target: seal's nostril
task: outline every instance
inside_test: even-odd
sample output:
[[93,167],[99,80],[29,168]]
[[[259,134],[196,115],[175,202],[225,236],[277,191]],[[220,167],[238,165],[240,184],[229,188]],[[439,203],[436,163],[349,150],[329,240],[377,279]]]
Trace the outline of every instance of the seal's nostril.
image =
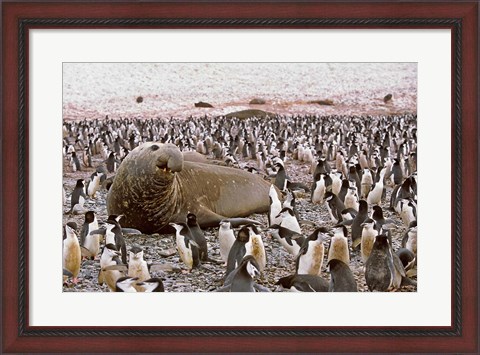
[[157,145],[153,145],[149,148],[153,151],[155,151],[159,149],[159,146]]

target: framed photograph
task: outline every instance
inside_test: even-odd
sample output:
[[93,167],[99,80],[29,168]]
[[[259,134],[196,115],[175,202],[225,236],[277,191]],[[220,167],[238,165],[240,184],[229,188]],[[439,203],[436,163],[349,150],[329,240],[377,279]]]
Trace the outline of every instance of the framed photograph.
[[[435,352],[476,353],[478,349],[478,1],[406,3],[278,2],[150,2],[86,3],[82,2],[3,2],[2,179],[2,351],[6,353],[63,352]],[[166,292],[135,295],[108,290],[149,290],[138,280],[124,287],[128,254],[140,253],[150,266],[150,276],[161,279]],[[244,236],[258,247],[234,263],[217,238],[227,219],[233,225],[238,243]],[[312,273],[325,284],[325,291],[364,291],[360,292],[274,292],[291,288],[278,280],[292,274],[296,276]],[[325,244],[324,264],[311,273],[314,261],[306,257],[308,242],[297,244],[296,221],[304,236],[317,237]],[[80,271],[61,258],[68,240],[80,253],[79,235],[84,259]],[[169,196],[142,184],[153,174],[164,176]],[[349,247],[359,249],[344,255],[331,252],[347,231]],[[374,255],[394,271],[379,280]],[[277,217],[270,212],[274,203],[270,190],[283,202]],[[356,237],[353,229],[365,203],[368,209]],[[88,236],[95,235],[112,247],[95,248]],[[184,258],[184,254],[198,247],[201,267],[195,270],[196,256]],[[365,249],[371,222],[373,251]],[[120,260],[109,265],[105,260],[110,250]],[[93,211],[100,224],[90,224],[86,211]],[[200,237],[207,242],[209,255],[202,255]],[[297,202],[297,217],[289,200],[293,197]],[[237,279],[243,266],[247,282]],[[324,160],[333,172],[320,170]],[[125,246],[116,238],[127,233]],[[338,173],[338,191],[331,180]],[[186,220],[190,236],[181,231]],[[270,292],[213,292],[247,290]]]

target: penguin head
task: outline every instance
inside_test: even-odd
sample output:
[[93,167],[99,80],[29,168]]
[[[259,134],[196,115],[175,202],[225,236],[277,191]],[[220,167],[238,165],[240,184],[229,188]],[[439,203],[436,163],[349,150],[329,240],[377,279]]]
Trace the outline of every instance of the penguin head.
[[84,179],[78,179],[76,183],[76,187],[83,188],[84,186]]
[[76,222],[72,221],[70,221],[65,225],[68,226],[74,230],[76,231],[77,230],[77,226]]
[[369,229],[373,229],[375,225],[375,221],[373,219],[369,218],[365,220],[361,225],[363,227]]
[[331,274],[333,270],[334,271],[344,266],[345,265],[348,269],[348,265],[346,264],[342,261],[338,259],[331,259],[327,264],[327,268],[328,266],[329,270]]
[[107,221],[115,221],[119,223],[120,221],[124,216],[123,214],[119,215],[115,215],[113,214],[108,216]]
[[374,249],[387,250],[390,248],[391,248],[390,239],[387,234],[380,234],[375,237],[375,241],[373,247]]
[[367,201],[363,200],[359,200],[359,212],[361,211],[367,213],[368,211],[368,205]]
[[118,226],[119,227],[120,227],[119,223],[115,220],[108,219],[105,223],[107,230],[111,231]]
[[219,224],[220,228],[226,230],[231,229],[231,224],[230,222],[226,220],[221,220]]
[[187,219],[187,224],[192,225],[198,224],[197,223],[197,219],[196,215],[190,212],[187,214],[186,221]]
[[85,224],[89,224],[94,222],[96,218],[94,212],[92,211],[87,211],[85,214]]
[[177,223],[172,223],[174,222],[168,224],[173,227],[177,232],[181,232],[182,231],[184,227],[184,223],[179,222]]
[[333,234],[334,232],[334,236],[342,236],[346,238],[347,238],[348,232],[347,228],[343,225],[335,225],[332,229]]
[[66,236],[76,236],[76,223],[74,222],[68,222],[65,227]]
[[331,199],[332,201],[335,195],[332,191],[327,191],[324,196],[324,200],[327,202],[331,201]]
[[245,267],[246,270],[249,275],[253,278],[256,276],[260,275],[260,268],[256,260],[252,255],[249,255],[244,257],[239,267],[240,268]]
[[376,220],[381,219],[383,219],[383,212],[382,208],[378,205],[374,205],[376,206],[373,206],[373,211],[372,218]]
[[120,255],[120,253],[117,249],[115,245],[111,243],[108,244],[104,246],[103,253],[112,258]]
[[327,228],[323,227],[319,227],[311,234],[309,238],[318,240],[322,242],[326,241],[329,239],[330,239],[329,231]]
[[129,252],[130,260],[134,259],[135,260],[142,260],[143,258],[143,250],[140,246],[136,245],[133,245],[135,246],[132,246]]
[[144,287],[143,288],[145,293],[146,292],[164,292],[164,286],[162,280],[159,278],[152,278],[141,282],[137,282],[136,285]]
[[[136,277],[132,277],[127,276],[123,277],[120,277],[116,282],[116,292],[127,292],[127,290],[132,290],[133,286],[133,284],[139,279]],[[136,291],[131,291],[134,292]]]
[[243,226],[238,232],[236,238],[237,241],[241,242],[246,243],[249,241],[250,237],[250,231],[247,226]]
[[294,213],[292,209],[288,207],[284,207],[276,217],[277,218],[281,216],[283,218],[287,218],[291,216],[292,218],[294,215]]

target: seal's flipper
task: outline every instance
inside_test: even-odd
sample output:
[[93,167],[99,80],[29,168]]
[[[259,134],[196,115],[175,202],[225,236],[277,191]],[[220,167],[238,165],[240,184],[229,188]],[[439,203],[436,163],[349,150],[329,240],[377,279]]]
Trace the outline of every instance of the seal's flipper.
[[252,219],[244,218],[224,218],[222,219],[231,223],[232,228],[236,228],[243,225],[253,224],[257,225],[261,225],[262,223],[258,221]]

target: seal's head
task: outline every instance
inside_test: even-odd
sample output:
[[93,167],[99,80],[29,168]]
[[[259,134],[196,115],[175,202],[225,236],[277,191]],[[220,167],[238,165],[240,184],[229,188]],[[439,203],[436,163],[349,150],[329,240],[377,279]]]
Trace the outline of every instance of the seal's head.
[[153,142],[143,143],[145,149],[149,149],[151,154],[156,158],[151,160],[155,163],[157,168],[165,172],[172,172],[172,173],[181,171],[183,168],[183,155],[177,146],[169,143],[165,144],[157,143]]

